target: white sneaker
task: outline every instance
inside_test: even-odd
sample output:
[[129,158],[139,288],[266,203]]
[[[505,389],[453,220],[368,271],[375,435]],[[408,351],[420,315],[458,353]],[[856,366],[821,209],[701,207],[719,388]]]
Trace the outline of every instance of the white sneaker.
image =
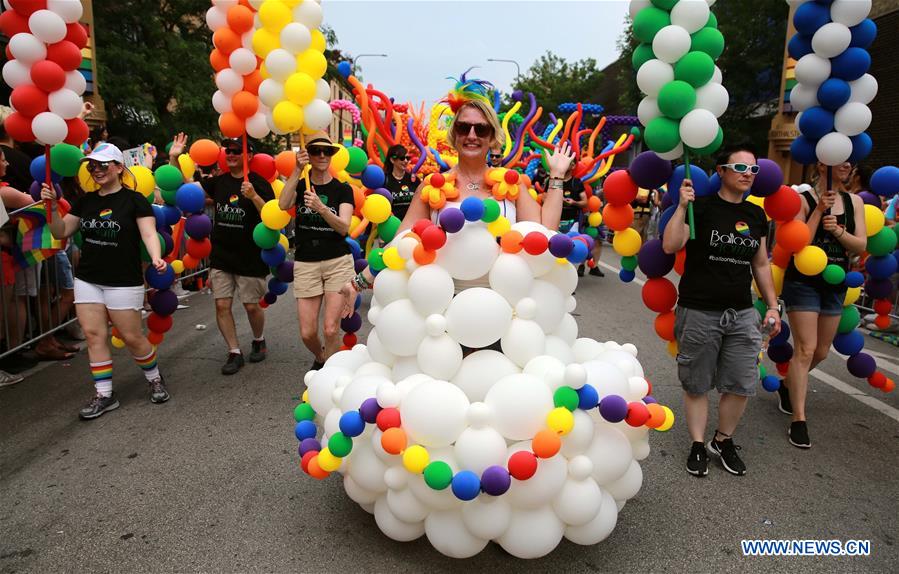
[[10,386],[19,383],[25,379],[21,375],[15,374],[17,375],[10,374],[4,371],[0,371],[0,387]]

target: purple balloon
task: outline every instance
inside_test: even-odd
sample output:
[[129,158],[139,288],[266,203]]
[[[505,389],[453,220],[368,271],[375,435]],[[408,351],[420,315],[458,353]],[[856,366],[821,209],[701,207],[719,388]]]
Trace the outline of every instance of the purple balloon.
[[[42,186],[41,182],[33,181],[29,189],[29,193],[34,201],[41,201],[41,196]],[[59,185],[54,183],[53,187],[56,192],[57,199],[61,197],[62,193],[61,189]]]
[[172,291],[168,289],[164,289],[156,292],[150,300],[150,305],[152,309],[157,315],[166,316],[173,314],[177,310],[178,302],[176,294]]
[[628,403],[623,397],[616,395],[608,395],[600,401],[599,410],[602,417],[609,422],[619,422],[625,419],[628,409]]
[[665,211],[669,207],[673,205],[673,199],[670,194],[666,192],[663,195],[660,204],[660,210]]
[[497,465],[493,465],[484,470],[480,479],[482,490],[487,494],[493,496],[500,496],[506,493],[510,487],[511,483],[511,478],[508,471],[504,468]]
[[171,234],[167,233],[161,230],[158,235],[162,236],[164,242],[163,257],[167,256],[169,254],[173,251],[174,247],[174,242]]
[[294,261],[285,261],[278,265],[277,270],[277,276],[280,281],[287,283],[294,281]]
[[565,234],[556,234],[550,238],[548,248],[552,255],[558,258],[566,258],[571,252],[573,248],[573,240]]
[[642,400],[645,404],[650,404],[659,402],[652,396],[650,395],[646,395]]
[[367,260],[363,258],[359,258],[354,261],[354,268],[357,273],[361,272],[369,266]]
[[863,352],[857,354],[852,356],[847,359],[847,368],[852,375],[859,378],[867,378],[874,374],[876,370],[876,361],[872,356]]
[[675,262],[675,255],[665,253],[662,247],[662,241],[659,239],[652,239],[643,244],[637,256],[639,268],[646,276],[651,278],[662,277],[666,275],[673,269]]
[[875,299],[888,299],[892,291],[892,283],[889,278],[883,279],[878,279],[870,278],[865,283],[865,294]]
[[205,214],[200,213],[188,216],[185,222],[185,231],[188,236],[196,240],[201,240],[209,236],[212,230],[212,220]]
[[461,230],[465,222],[465,217],[460,209],[449,207],[451,208],[446,208],[440,213],[439,220],[440,226],[448,233],[455,233]]
[[372,424],[376,422],[376,418],[381,409],[377,402],[376,398],[369,398],[364,401],[360,407],[359,411],[366,423]]
[[778,191],[783,183],[783,173],[779,165],[770,159],[763,158],[758,160],[760,171],[755,177],[751,190],[751,194],[760,197],[766,197],[773,194]]
[[342,330],[348,333],[354,333],[361,329],[362,325],[362,319],[361,315],[356,311],[351,317],[342,319],[340,325]]
[[793,355],[793,347],[789,342],[781,344],[770,344],[767,350],[768,356],[773,363],[785,363],[790,361]]
[[874,194],[868,191],[863,191],[857,194],[863,201],[864,204],[875,206],[879,209],[881,208],[881,200]]
[[301,441],[298,448],[298,452],[301,457],[310,451],[321,451],[321,444],[317,439],[313,438],[306,438]]
[[640,187],[646,189],[653,189],[661,187],[669,180],[673,172],[673,167],[670,161],[661,158],[652,151],[647,151],[638,155],[629,166],[628,171],[632,179]]
[[378,188],[373,190],[373,193],[376,194],[381,195],[388,199],[392,205],[393,199],[393,195],[390,191],[385,188]]
[[268,292],[264,295],[263,299],[268,305],[272,305],[273,304],[277,301],[277,297],[274,293]]
[[582,237],[587,243],[588,252],[589,250],[591,253],[595,246],[595,240],[590,235],[584,234],[580,234],[579,237]]

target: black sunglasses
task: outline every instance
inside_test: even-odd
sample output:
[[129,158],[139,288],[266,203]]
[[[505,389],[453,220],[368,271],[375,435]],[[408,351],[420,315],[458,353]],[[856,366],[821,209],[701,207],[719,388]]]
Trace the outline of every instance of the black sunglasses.
[[225,148],[225,154],[228,155],[240,155],[242,154],[242,150],[238,148]]
[[489,154],[489,158],[492,159],[501,159],[503,155],[499,154]]
[[493,134],[493,128],[489,124],[483,123],[472,123],[457,121],[453,127],[454,133],[458,136],[467,136],[474,128],[476,136],[482,138],[487,137]]
[[111,165],[116,162],[110,161],[100,162],[93,160],[89,160],[87,163],[87,168],[86,168],[88,172],[103,171],[107,171]]
[[330,157],[336,154],[338,150],[334,148],[323,146],[311,146],[307,148],[307,153],[311,156],[321,155],[322,156]]
[[404,155],[400,156],[393,156],[393,159],[400,161],[406,161],[409,159],[408,156]]

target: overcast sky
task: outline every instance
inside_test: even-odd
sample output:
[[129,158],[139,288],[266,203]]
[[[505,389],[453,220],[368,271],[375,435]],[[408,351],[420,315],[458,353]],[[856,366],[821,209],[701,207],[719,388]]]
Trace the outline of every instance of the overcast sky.
[[517,60],[523,74],[547,49],[570,61],[593,57],[601,69],[617,58],[616,42],[622,32],[628,8],[627,0],[559,1],[498,0],[492,1],[458,0],[453,1],[413,0],[378,1],[326,0],[322,2],[325,22],[333,28],[339,40],[339,48],[355,56],[368,53],[385,53],[387,58],[363,57],[358,62],[365,82],[372,84],[400,102],[430,103],[443,97],[452,84],[446,77],[457,77],[470,66],[480,66],[472,73],[476,77],[489,80],[506,92],[516,74],[515,64],[488,62],[488,58]]

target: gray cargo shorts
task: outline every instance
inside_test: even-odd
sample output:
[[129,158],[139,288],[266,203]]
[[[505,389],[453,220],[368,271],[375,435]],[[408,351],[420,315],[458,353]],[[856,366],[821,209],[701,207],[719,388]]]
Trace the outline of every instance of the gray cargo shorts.
[[761,350],[762,338],[759,328],[760,319],[757,311],[752,307],[738,311],[729,308],[725,312],[707,311],[676,307],[675,336],[678,343],[678,376],[684,390],[690,394],[701,395],[715,388],[720,392],[744,396],[755,396],[758,384],[758,356]]

